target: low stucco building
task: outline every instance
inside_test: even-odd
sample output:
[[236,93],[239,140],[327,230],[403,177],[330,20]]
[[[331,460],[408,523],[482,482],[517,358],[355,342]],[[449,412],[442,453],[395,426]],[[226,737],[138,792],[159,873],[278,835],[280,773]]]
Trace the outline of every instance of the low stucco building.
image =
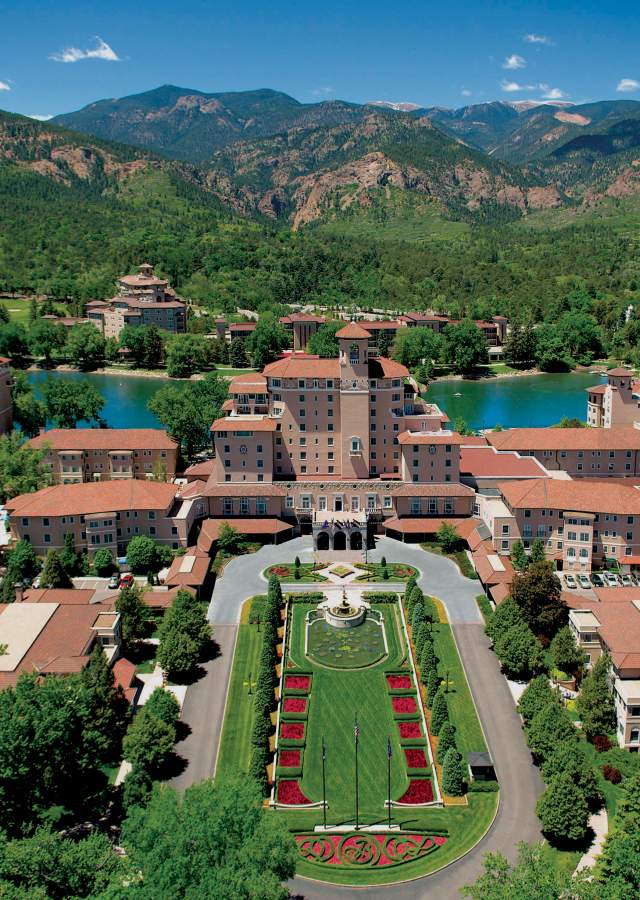
[[53,482],[67,484],[86,481],[103,481],[132,478],[170,480],[175,476],[178,445],[161,429],[106,429],[52,429],[41,433],[29,441],[29,445],[36,449],[46,449],[44,461],[50,470]]

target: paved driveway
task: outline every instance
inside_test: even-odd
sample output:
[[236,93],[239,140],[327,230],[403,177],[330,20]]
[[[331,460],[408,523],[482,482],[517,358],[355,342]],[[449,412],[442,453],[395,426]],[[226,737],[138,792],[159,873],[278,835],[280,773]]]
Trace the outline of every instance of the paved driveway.
[[[408,563],[421,570],[419,584],[425,592],[439,597],[445,604],[501,785],[501,802],[494,824],[480,844],[462,859],[438,873],[404,885],[366,889],[366,896],[372,900],[458,897],[460,887],[475,880],[482,870],[482,858],[487,852],[499,850],[512,860],[516,858],[518,842],[540,840],[539,824],[533,809],[542,786],[537,770],[533,767],[512,698],[495,656],[490,650],[475,599],[481,589],[478,581],[464,578],[456,565],[446,558],[426,553],[417,545],[404,544],[383,536],[368,557],[377,562],[384,554],[388,561]],[[280,545],[262,547],[256,554],[232,560],[226,567],[223,577],[216,581],[208,614],[222,648],[222,655],[212,662],[206,677],[188,690],[183,716],[193,731],[178,750],[189,759],[189,768],[174,782],[181,788],[213,773],[235,638],[242,604],[246,598],[267,590],[260,573],[269,565],[292,561],[297,554],[303,562],[311,559],[311,537],[301,537]],[[354,890],[294,878],[290,885],[292,893],[310,900],[330,900],[354,897]],[[303,588],[296,584],[286,588],[294,590]]]

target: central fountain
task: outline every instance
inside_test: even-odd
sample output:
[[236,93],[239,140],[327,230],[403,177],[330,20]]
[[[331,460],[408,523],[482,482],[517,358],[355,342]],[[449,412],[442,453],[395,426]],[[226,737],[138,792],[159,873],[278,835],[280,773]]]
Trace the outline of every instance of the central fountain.
[[355,598],[347,599],[346,591],[343,587],[342,597],[341,602],[337,604],[332,600],[328,599],[322,602],[319,607],[323,614],[326,622],[336,628],[349,628],[359,626],[363,621],[367,612],[367,604],[360,598]]

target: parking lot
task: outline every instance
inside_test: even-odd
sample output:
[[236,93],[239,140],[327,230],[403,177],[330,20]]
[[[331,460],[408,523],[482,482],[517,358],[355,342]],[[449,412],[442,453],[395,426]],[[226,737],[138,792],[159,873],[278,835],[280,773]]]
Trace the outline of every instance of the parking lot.
[[597,590],[604,588],[630,588],[637,587],[640,596],[640,580],[632,575],[602,571],[602,572],[583,573],[557,572],[563,589],[573,594],[583,596],[588,599],[597,600]]

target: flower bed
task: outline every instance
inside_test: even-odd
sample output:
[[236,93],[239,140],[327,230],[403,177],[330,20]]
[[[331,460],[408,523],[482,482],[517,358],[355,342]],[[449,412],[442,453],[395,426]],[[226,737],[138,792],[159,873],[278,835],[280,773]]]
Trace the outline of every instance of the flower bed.
[[408,769],[427,769],[428,764],[424,750],[417,748],[405,748],[404,752]]
[[409,675],[387,675],[386,678],[389,689],[393,691],[406,690],[412,690],[412,682]]
[[398,802],[408,804],[421,804],[433,801],[433,791],[430,779],[411,779],[407,790],[403,795]]
[[307,710],[307,698],[301,697],[285,697],[283,701],[283,709],[284,713],[291,713],[306,714]]
[[400,738],[406,740],[415,739],[419,739],[423,737],[421,727],[419,721],[407,721],[398,723]]
[[310,691],[311,677],[307,675],[300,675],[286,674],[284,682],[284,687],[285,691],[303,691],[307,693]]
[[395,714],[416,714],[418,710],[416,700],[414,696],[391,697],[393,710]]
[[281,738],[287,740],[304,740],[305,732],[305,722],[283,722],[281,725],[280,734]]
[[281,767],[288,768],[299,768],[301,764],[301,750],[286,749],[285,750],[281,750],[278,756],[278,762]]
[[277,787],[277,802],[282,804],[291,805],[308,805],[312,803],[302,792],[296,779],[285,780],[279,781]]
[[315,833],[296,834],[295,838],[301,859],[310,863],[351,868],[366,869],[395,866],[418,859],[435,851],[447,841],[447,832],[427,834],[411,832],[371,834],[360,833],[343,834],[327,834],[323,835]]

